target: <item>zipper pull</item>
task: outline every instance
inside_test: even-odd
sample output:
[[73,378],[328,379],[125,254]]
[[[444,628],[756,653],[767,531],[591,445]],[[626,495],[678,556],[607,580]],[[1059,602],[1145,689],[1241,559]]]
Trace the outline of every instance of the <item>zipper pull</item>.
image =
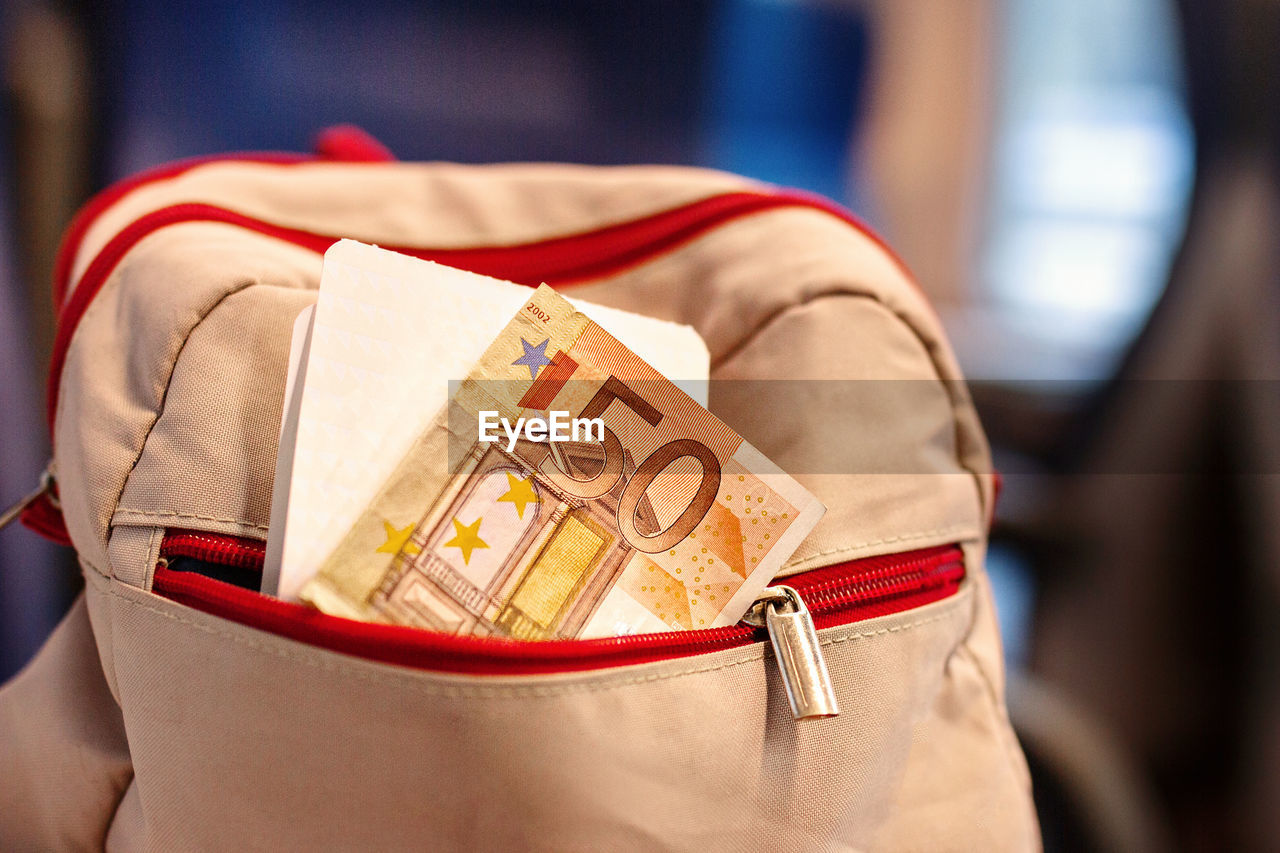
[[793,715],[796,720],[836,716],[839,712],[833,686],[809,610],[794,588],[783,585],[765,588],[741,621],[754,626],[767,628]]
[[19,517],[26,509],[43,495],[48,492],[56,507],[57,503],[52,494],[53,484],[53,477],[50,470],[52,463],[42,474],[37,488],[19,500],[0,514],[0,530],[2,530]]

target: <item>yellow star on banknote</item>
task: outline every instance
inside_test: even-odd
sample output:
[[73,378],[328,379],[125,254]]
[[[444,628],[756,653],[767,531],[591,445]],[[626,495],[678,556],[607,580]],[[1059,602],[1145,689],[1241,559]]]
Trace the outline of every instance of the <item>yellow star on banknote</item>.
[[529,503],[538,503],[539,499],[532,485],[532,478],[519,479],[509,471],[506,474],[510,490],[496,500],[500,502],[510,502],[514,504],[518,512],[518,516],[521,520],[526,507]]
[[457,547],[462,550],[465,564],[469,565],[470,557],[474,549],[490,547],[477,534],[483,518],[479,517],[470,525],[463,525],[456,516],[452,520],[456,535],[450,540],[444,543],[444,547]]
[[384,520],[383,525],[387,540],[376,549],[374,553],[384,553],[397,554],[403,549],[406,554],[413,555],[420,553],[420,547],[409,540],[415,526],[411,524],[399,529],[388,521]]

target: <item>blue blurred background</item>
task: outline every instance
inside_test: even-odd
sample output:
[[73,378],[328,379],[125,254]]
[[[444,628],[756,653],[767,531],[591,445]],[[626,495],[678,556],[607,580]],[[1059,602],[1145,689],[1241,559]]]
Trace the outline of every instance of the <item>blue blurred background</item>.
[[[14,385],[6,411],[39,410],[38,366],[47,356],[51,319],[46,293],[50,254],[66,218],[90,191],[144,168],[181,157],[232,150],[308,150],[318,129],[347,121],[364,127],[403,159],[472,162],[546,160],[610,164],[656,162],[710,166],[814,191],[843,202],[888,234],[944,311],[971,377],[1103,380],[1160,293],[1187,209],[1192,153],[1172,6],[1160,0],[1012,0],[930,26],[910,19],[931,12],[926,3],[886,11],[875,4],[776,0],[668,0],[611,4],[574,0],[421,3],[379,0],[354,8],[338,2],[111,2],[86,5],[11,1],[4,16],[9,87],[3,144],[12,173],[3,190],[5,323],[27,325],[30,345],[12,344],[4,357]],[[12,672],[27,657],[65,596],[33,618],[5,617],[0,675]],[[896,222],[893,195],[911,193],[877,177],[900,161],[903,167],[940,179],[923,222],[909,207]],[[1007,606],[1011,653],[1021,658],[1026,594],[1011,568]],[[24,459],[42,458],[34,413],[4,433],[9,448],[24,434]],[[898,118],[914,96],[923,115],[943,97],[956,102],[941,123]],[[31,464],[4,466],[4,498],[16,497],[30,482]],[[947,134],[939,139],[902,139],[902,126]],[[970,74],[982,92],[948,79],[948,74]],[[877,119],[890,128],[873,139],[864,126]],[[957,165],[976,170],[960,183],[950,178]],[[886,84],[873,79],[873,54],[880,65]],[[4,598],[29,603],[30,592]]]

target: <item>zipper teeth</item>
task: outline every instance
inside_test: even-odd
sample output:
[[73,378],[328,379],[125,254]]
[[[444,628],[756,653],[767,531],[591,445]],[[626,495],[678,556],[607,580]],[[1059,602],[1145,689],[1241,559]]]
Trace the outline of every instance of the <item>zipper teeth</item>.
[[[814,615],[824,616],[847,606],[916,591],[922,587],[948,583],[955,571],[963,572],[963,564],[955,554],[940,560],[937,555],[912,553],[907,559],[870,558],[868,567],[855,578],[837,578],[807,584],[795,577],[787,579],[803,596],[807,606]],[[171,531],[165,534],[161,549],[161,558],[185,557],[240,568],[262,569],[265,556],[265,543],[250,538],[188,531]],[[625,642],[638,634],[615,638]],[[723,627],[689,632],[722,631]]]
[[[947,546],[912,553],[865,558],[856,562],[856,576],[843,575],[806,581],[804,573],[784,579],[786,583],[796,589],[814,617],[833,617],[867,604],[882,604],[959,583],[965,574],[959,547]],[[587,659],[634,651],[655,655],[674,656],[729,648],[753,640],[758,630],[741,622],[731,626],[675,632],[629,635],[573,641],[575,657]],[[169,531],[162,542],[160,558],[184,557],[261,570],[265,553],[265,543],[247,538],[187,531]],[[188,589],[192,598],[214,599],[233,606],[256,594],[234,587],[225,590],[205,583],[202,575],[195,582],[183,572],[167,572],[162,586],[184,598]],[[530,643],[500,639],[457,638],[420,632],[425,636],[441,636],[496,648],[505,646],[524,651],[531,647],[551,648],[557,641]],[[287,608],[299,606],[264,597],[269,606]],[[809,573],[815,575],[842,567],[830,567]]]
[[756,640],[755,629],[742,624],[720,628],[578,640],[522,641],[498,637],[479,637],[436,633],[405,626],[357,622],[321,613],[301,605],[258,596],[249,619],[244,618],[245,603],[254,593],[201,576],[188,577],[186,572],[157,569],[155,591],[180,603],[263,630],[333,650],[390,663],[442,671],[500,674],[531,674],[587,670],[676,658],[742,646]]
[[870,577],[860,577],[856,582],[846,583],[830,582],[807,587],[802,592],[807,605],[815,615],[825,615],[829,612],[873,600],[888,599],[950,582],[957,573],[963,574],[963,564],[959,558],[950,558],[940,562],[936,559],[920,558],[905,565],[896,571],[891,567],[884,567]]
[[193,531],[169,531],[162,540],[161,558],[185,557],[202,561],[217,563],[231,567],[255,569],[261,571],[265,557],[265,544],[247,538],[224,536]]

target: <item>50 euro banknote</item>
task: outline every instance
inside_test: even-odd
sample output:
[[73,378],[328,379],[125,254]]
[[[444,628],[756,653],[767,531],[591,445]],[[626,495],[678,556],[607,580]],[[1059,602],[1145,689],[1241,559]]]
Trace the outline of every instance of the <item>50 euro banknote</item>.
[[455,385],[447,406],[414,444],[368,507],[302,591],[302,598],[325,612],[357,619],[412,625],[457,634],[495,635],[523,639],[581,638],[723,626],[737,622],[825,512],[824,505],[744,439],[544,284],[538,289],[486,351],[466,379]]

